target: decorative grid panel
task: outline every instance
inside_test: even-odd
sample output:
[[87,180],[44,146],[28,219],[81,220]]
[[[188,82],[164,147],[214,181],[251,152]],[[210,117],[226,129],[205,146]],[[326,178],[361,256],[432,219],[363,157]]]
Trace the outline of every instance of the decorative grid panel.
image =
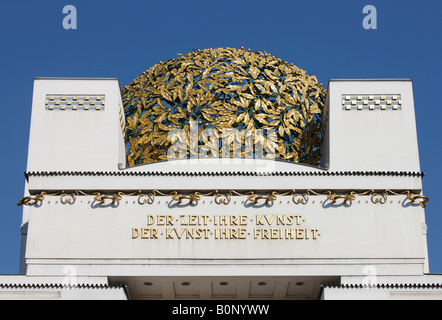
[[357,95],[353,94],[348,95],[344,94],[342,96],[342,106],[343,110],[372,110],[370,111],[379,110],[385,111],[389,110],[391,111],[402,110],[402,102],[400,94],[361,94]]
[[104,111],[105,107],[105,95],[56,95],[46,94],[45,109],[50,111],[57,110],[72,110],[74,111],[79,110],[90,111],[88,110],[100,111]]

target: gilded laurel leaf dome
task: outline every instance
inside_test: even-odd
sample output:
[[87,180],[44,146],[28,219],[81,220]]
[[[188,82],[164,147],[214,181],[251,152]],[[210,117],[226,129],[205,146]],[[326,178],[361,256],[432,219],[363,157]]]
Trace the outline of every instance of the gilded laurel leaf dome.
[[[261,157],[273,157],[277,159],[314,165],[319,165],[322,136],[321,130],[326,91],[313,75],[307,75],[306,71],[264,52],[230,48],[197,50],[167,61],[158,63],[140,75],[130,84],[121,89],[127,123],[126,132],[128,146],[127,157],[129,166],[165,160],[173,153],[186,157],[199,155],[210,156],[256,156],[259,148]],[[235,150],[222,149],[222,142],[241,146]],[[244,142],[250,136],[261,146],[255,150],[252,145]]]

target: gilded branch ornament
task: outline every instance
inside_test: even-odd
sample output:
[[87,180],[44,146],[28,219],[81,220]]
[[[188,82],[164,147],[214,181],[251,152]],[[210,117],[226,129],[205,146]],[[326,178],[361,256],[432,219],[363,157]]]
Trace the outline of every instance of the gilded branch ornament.
[[[249,145],[243,141],[238,131],[246,132],[246,136],[253,136],[257,141],[258,131],[268,131],[267,139],[261,139],[260,143],[261,157],[271,157],[275,159],[314,165],[319,165],[322,137],[321,130],[326,91],[313,75],[307,75],[306,71],[264,52],[230,48],[196,50],[185,55],[155,65],[143,73],[130,84],[121,89],[121,93],[127,122],[126,129],[128,147],[127,158],[129,167],[168,159],[168,151],[180,152],[181,158],[197,156],[203,154],[207,157],[219,157],[223,150],[220,141],[239,144],[239,156],[248,157],[256,155]],[[228,151],[225,156],[238,156],[238,152]],[[197,142],[188,137],[197,136]],[[219,137],[218,142],[209,137]],[[181,144],[175,144],[179,139]]]
[[267,193],[256,193],[253,191],[241,192],[233,190],[222,192],[215,190],[208,192],[197,191],[189,193],[184,193],[176,191],[164,192],[158,190],[154,190],[147,192],[140,190],[131,193],[119,192],[111,194],[105,194],[98,192],[87,193],[80,190],[77,190],[71,193],[60,191],[53,193],[42,192],[35,195],[27,196],[18,202],[18,206],[24,205],[29,206],[35,204],[40,206],[47,196],[59,196],[61,204],[75,204],[78,196],[93,196],[95,202],[99,205],[108,203],[117,204],[125,197],[137,197],[138,204],[142,205],[147,204],[153,204],[156,196],[168,197],[180,204],[186,201],[191,204],[197,204],[204,197],[214,197],[214,202],[219,205],[225,205],[230,204],[233,196],[247,196],[247,200],[252,204],[258,204],[260,200],[267,204],[272,204],[272,202],[283,196],[291,196],[292,202],[297,205],[301,204],[305,205],[309,202],[310,196],[327,196],[327,200],[331,201],[333,204],[342,203],[349,205],[359,196],[370,196],[370,199],[373,204],[385,204],[389,195],[400,196],[404,196],[413,203],[417,203],[424,209],[429,200],[426,196],[414,193],[408,190],[397,192],[388,189],[383,191],[368,190],[363,192],[350,191],[346,193],[339,194],[331,190],[325,191],[316,191],[308,189],[304,191],[289,190],[284,192],[274,191]]

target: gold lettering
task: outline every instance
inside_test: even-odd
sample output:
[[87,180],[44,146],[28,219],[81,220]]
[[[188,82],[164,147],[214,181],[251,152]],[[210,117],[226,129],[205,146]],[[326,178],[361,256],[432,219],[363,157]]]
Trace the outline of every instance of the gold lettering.
[[147,225],[150,226],[155,224],[159,226],[166,225],[173,225],[173,221],[174,217],[171,215],[157,215],[156,218],[152,215],[148,215],[147,218]]
[[293,215],[289,215],[287,218],[288,222],[287,225],[292,225],[294,221],[292,220],[294,220],[294,216]]
[[[219,215],[201,215],[181,214],[178,220],[176,215],[158,214],[160,215],[147,215],[147,227],[132,228],[132,239],[160,239],[160,235],[166,239],[247,239],[253,237],[253,239],[291,239],[303,239],[307,240],[312,239],[316,240],[320,235],[318,229],[312,229],[299,227],[291,229],[283,226],[290,226],[299,225],[305,222],[301,215],[291,214],[287,215],[283,214],[255,215],[255,226],[270,226],[260,229],[253,229],[253,236],[251,235],[252,231],[241,227],[232,228],[232,226],[246,226],[250,224],[248,221],[251,217],[247,215],[237,215],[233,214]],[[154,228],[150,226],[173,226],[177,224],[184,227],[180,228]],[[203,228],[191,228],[185,226],[209,226],[213,227]],[[272,228],[271,226],[282,226]],[[221,226],[218,228],[212,226]]]
[[166,239],[174,239],[173,234],[172,236],[172,231],[176,229],[175,228],[171,229],[167,228],[166,231]]
[[264,225],[264,223],[262,221],[263,216],[261,215],[256,215],[256,225]]
[[194,215],[189,215],[189,225],[193,226],[198,224],[197,223],[198,216]]
[[174,227],[175,233],[178,239],[182,239],[181,238],[183,235],[186,229],[182,229],[181,232],[182,233],[178,233],[177,229],[175,228]]
[[317,236],[319,236],[318,232],[317,234],[318,230],[319,229],[311,229],[311,230],[313,234],[313,239],[317,239]]
[[132,228],[132,239],[134,239],[138,238],[140,234],[140,230],[137,228]]
[[[210,217],[207,215],[201,215],[203,216],[199,216],[203,218],[203,223],[205,227],[207,224],[207,219]],[[201,223],[200,224],[201,226]]]
[[229,224],[227,222],[227,217],[224,215],[220,216],[219,217],[219,221],[220,225],[225,225]]
[[141,238],[144,239],[158,239],[157,233],[158,235],[158,229],[152,228],[141,228]]
[[196,239],[201,239],[203,236],[204,234],[204,238],[207,239],[208,237],[208,229],[198,229],[197,231],[200,236]]
[[267,219],[268,225],[271,225],[272,224],[275,217],[275,215],[272,215],[272,217],[270,221],[269,220],[266,214],[265,217],[266,221]]
[[201,239],[204,235],[205,240],[206,239],[208,238],[208,229],[198,229],[196,230],[196,234],[195,238],[197,239]]
[[215,239],[228,239],[228,229],[220,228],[222,229],[215,229]]
[[303,233],[304,229],[296,229],[296,239],[303,239],[304,237]]
[[186,231],[186,239],[192,238],[193,240],[195,237],[195,229],[191,228],[193,229],[185,229]]
[[285,238],[288,239],[294,239],[293,229],[286,229],[286,233]]
[[[271,228],[269,229],[254,229],[254,233],[253,238],[256,239],[313,239],[317,239],[319,235],[318,229],[306,229],[302,228],[290,229],[286,229],[282,228],[282,229]],[[244,230],[244,234],[246,231],[246,229],[238,229],[240,230]],[[240,238],[242,237],[237,237]]]
[[181,222],[182,227],[184,225],[188,225],[187,219],[186,221],[188,215],[180,215],[180,218],[182,219]]
[[227,230],[229,229],[224,229],[224,228],[222,229],[218,229],[214,230],[216,231],[216,239],[227,239],[228,237],[228,235]]
[[166,223],[164,222],[165,216],[163,215],[157,215],[157,223],[158,227],[159,225],[163,225]]
[[155,222],[155,217],[152,215],[148,215],[147,220],[147,225],[153,225]]
[[262,229],[262,239],[269,239],[268,234],[269,236],[269,229]]

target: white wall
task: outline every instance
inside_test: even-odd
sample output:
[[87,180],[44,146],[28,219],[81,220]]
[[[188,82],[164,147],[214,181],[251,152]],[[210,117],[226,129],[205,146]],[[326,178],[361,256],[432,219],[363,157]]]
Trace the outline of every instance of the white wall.
[[[114,79],[61,79],[37,78],[34,82],[34,88],[30,134],[27,171],[97,171],[118,170],[118,163],[125,164],[125,150],[119,118],[119,113],[122,106],[118,80]],[[79,106],[76,111],[68,107],[64,110],[59,110],[56,105],[53,110],[49,110],[47,105],[48,95],[80,96],[102,95],[105,103],[98,111],[93,106],[86,111]],[[48,105],[54,105],[51,100]]]
[[[419,158],[415,118],[412,84],[411,80],[330,80],[328,90],[329,113],[328,136],[326,140],[329,144],[329,167],[331,171],[399,171],[420,172]],[[364,106],[359,110],[355,104],[348,111],[342,103],[346,96],[367,96],[373,96],[373,100],[362,99],[356,103]],[[368,105],[379,99],[379,104],[371,110]],[[391,106],[397,104],[400,99],[402,104],[395,110]],[[386,96],[384,100],[375,97],[380,95]],[[397,100],[388,99],[393,95],[397,96]],[[363,100],[368,100],[367,105],[363,105]],[[388,100],[392,101],[392,105],[388,105]],[[385,104],[385,110],[380,109]]]

